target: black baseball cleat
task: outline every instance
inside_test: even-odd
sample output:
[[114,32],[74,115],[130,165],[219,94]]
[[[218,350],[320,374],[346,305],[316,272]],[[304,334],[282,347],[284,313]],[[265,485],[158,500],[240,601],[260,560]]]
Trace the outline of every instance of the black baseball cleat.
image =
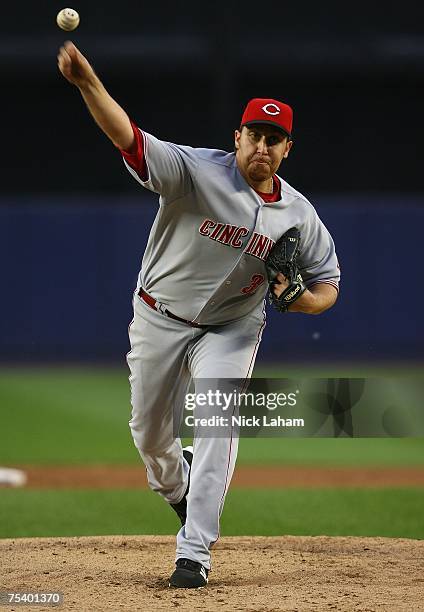
[[[183,527],[186,523],[187,509],[187,495],[189,491],[190,481],[190,471],[189,474],[189,478],[187,488],[185,493],[181,501],[175,504],[170,504],[170,505],[180,518],[181,524]],[[191,467],[193,456],[193,446],[189,446],[183,449],[183,455],[184,457]]]
[[176,568],[171,577],[170,576],[169,587],[182,588],[200,588],[206,586],[208,582],[208,575],[209,571],[200,563],[185,558],[181,558],[176,561]]

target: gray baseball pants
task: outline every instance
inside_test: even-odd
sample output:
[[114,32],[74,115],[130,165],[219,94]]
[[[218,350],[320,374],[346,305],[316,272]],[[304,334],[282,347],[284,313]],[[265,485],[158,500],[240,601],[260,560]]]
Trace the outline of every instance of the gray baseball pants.
[[[254,313],[232,323],[204,328],[196,328],[170,318],[152,309],[139,298],[136,291],[134,298],[134,318],[129,328],[131,349],[127,357],[130,373],[132,416],[129,424],[135,444],[146,467],[149,486],[168,502],[177,504],[184,496],[188,481],[189,465],[183,457],[181,440],[174,433],[174,421],[180,419],[184,406],[185,396],[192,382],[197,380],[230,378],[243,379],[250,378],[265,322],[263,312]],[[227,432],[219,437],[203,437],[194,429],[194,451],[190,479],[190,489],[187,499],[187,521],[177,534],[176,558],[189,558],[210,569],[210,548],[219,536],[219,521],[225,498],[235,466],[239,437],[229,421]]]

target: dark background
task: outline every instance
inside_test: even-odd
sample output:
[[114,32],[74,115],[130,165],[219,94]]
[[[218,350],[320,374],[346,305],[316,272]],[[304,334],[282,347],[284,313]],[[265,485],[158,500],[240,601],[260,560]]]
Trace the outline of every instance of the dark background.
[[285,176],[303,191],[377,190],[422,191],[420,148],[424,139],[423,104],[424,66],[423,5],[419,2],[358,1],[354,3],[304,1],[300,2],[172,1],[150,2],[91,0],[74,4],[81,16],[81,26],[73,33],[63,33],[54,22],[62,2],[26,2],[3,6],[0,26],[3,121],[2,191],[13,194],[18,189],[31,193],[65,189],[75,191],[136,191],[137,187],[119,170],[107,140],[94,129],[76,90],[57,75],[56,52],[63,40],[70,37],[88,57],[112,93],[140,126],[166,140],[192,145],[229,149],[245,103],[252,97],[274,97],[289,102],[294,108],[295,150],[285,169]]
[[164,1],[157,3],[94,0],[71,4],[81,15],[81,26],[72,34],[63,33],[54,23],[62,2],[27,2],[2,6],[0,50],[2,129],[0,208],[0,249],[3,297],[0,308],[0,357],[3,361],[38,360],[120,360],[127,349],[126,324],[131,315],[130,300],[146,239],[156,208],[156,198],[144,192],[125,170],[118,153],[93,123],[77,91],[57,73],[56,50],[67,37],[74,41],[92,62],[108,89],[142,128],[168,141],[230,150],[244,105],[252,97],[276,97],[294,106],[294,148],[280,174],[310,199],[335,238],[343,273],[342,292],[336,307],[318,318],[291,314],[287,320],[271,314],[272,333],[268,330],[263,343],[263,358],[280,359],[287,354],[280,347],[290,344],[293,356],[302,359],[319,355],[329,359],[342,357],[366,360],[421,358],[424,335],[421,323],[422,284],[421,243],[424,204],[422,171],[424,54],[423,7],[420,2],[313,2],[283,3]]

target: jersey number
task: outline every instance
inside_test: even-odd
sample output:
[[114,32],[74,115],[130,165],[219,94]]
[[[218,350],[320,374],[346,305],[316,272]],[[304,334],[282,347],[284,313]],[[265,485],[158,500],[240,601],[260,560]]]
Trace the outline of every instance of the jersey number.
[[257,289],[264,281],[265,279],[263,275],[261,274],[254,274],[251,278],[250,283],[249,285],[242,288],[241,291],[244,294],[253,294]]

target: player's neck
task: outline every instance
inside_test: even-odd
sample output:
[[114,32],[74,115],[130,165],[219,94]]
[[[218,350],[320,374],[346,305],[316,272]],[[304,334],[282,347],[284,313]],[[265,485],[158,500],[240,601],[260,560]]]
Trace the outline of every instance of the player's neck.
[[258,192],[266,194],[272,194],[274,189],[274,184],[273,177],[272,177],[264,181],[258,182],[247,181],[253,189]]
[[265,194],[269,195],[273,193],[274,189],[274,180],[273,175],[269,178],[262,181],[256,181],[252,179],[240,164],[237,159],[238,168],[240,173],[248,184],[256,191]]

